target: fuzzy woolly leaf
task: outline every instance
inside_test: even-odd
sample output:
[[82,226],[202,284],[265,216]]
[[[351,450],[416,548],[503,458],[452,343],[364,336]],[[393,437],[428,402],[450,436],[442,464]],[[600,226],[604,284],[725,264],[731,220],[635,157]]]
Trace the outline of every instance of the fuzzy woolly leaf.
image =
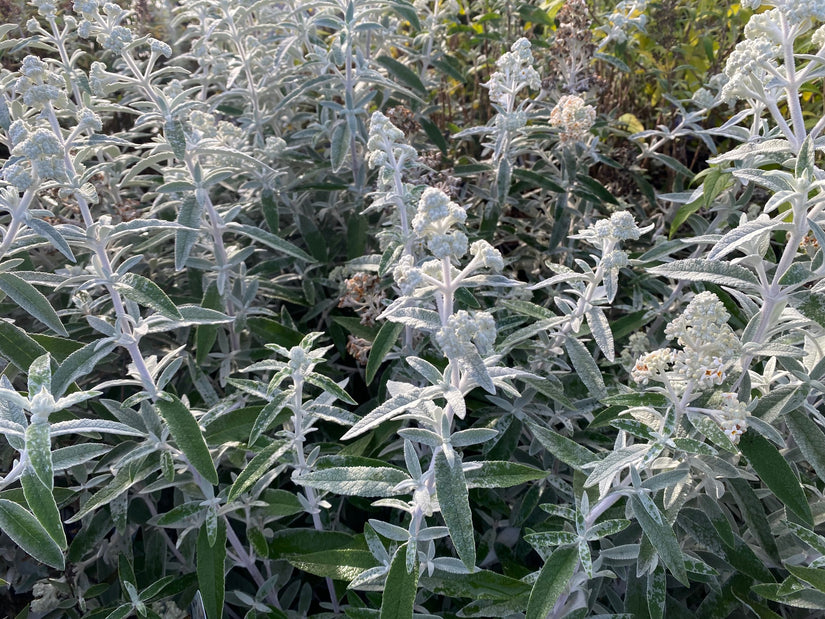
[[464,564],[470,570],[474,569],[476,560],[476,553],[473,530],[472,515],[469,503],[467,484],[460,462],[457,457],[451,467],[443,451],[439,451],[435,458],[435,470],[436,486],[441,513],[450,532],[450,536],[457,553]]
[[38,561],[56,569],[63,570],[65,563],[63,555],[58,545],[33,515],[17,503],[4,499],[0,499],[0,529],[8,535],[14,543]]
[[386,578],[380,613],[380,619],[413,619],[413,608],[418,586],[418,570],[419,562],[415,561],[412,571],[408,571],[406,565],[406,543],[397,549],[393,557],[390,568]]
[[408,475],[398,469],[386,467],[367,467],[355,466],[353,467],[332,467],[307,473],[295,479],[297,483],[307,486],[344,495],[372,497],[390,497],[399,493],[393,489],[397,484],[409,479]]
[[117,280],[115,287],[123,296],[141,305],[151,308],[166,317],[175,320],[181,320],[183,317],[176,306],[159,286],[150,280],[134,273],[126,273]]
[[264,474],[273,467],[278,460],[289,448],[290,444],[284,441],[274,441],[257,454],[252,459],[238,476],[232,486],[227,496],[227,502],[233,501],[253,484]]
[[809,504],[799,481],[785,459],[769,441],[755,432],[747,432],[740,438],[739,447],[747,458],[751,466],[765,484],[786,507],[811,526],[813,526],[813,518]]
[[68,338],[68,333],[62,324],[57,314],[46,297],[30,284],[12,273],[4,272],[0,274],[0,290],[4,293],[27,313],[60,335]]
[[656,512],[655,516],[650,513],[650,504],[644,504],[637,495],[630,497],[630,504],[634,515],[659,556],[677,580],[688,587],[688,579],[684,564],[684,559],[680,549],[678,540],[672,528],[667,522],[663,514],[653,505]]
[[692,281],[704,281],[747,291],[759,291],[759,283],[756,277],[751,271],[744,267],[726,262],[720,262],[703,259],[687,259],[675,261],[650,268],[649,272],[674,279],[682,279]]
[[531,592],[527,609],[526,619],[544,619],[550,614],[556,601],[563,592],[573,574],[579,559],[577,549],[573,547],[565,547],[557,550],[548,558],[541,570]]
[[206,614],[208,619],[222,619],[223,613],[225,587],[224,566],[226,555],[226,524],[224,518],[219,517],[216,536],[214,542],[210,544],[206,522],[202,525],[199,531],[197,541],[197,570],[198,584]]
[[214,485],[218,485],[218,476],[212,459],[200,428],[190,410],[175,396],[165,394],[169,399],[159,399],[156,403],[157,410],[166,422],[173,439],[195,469],[208,481]]

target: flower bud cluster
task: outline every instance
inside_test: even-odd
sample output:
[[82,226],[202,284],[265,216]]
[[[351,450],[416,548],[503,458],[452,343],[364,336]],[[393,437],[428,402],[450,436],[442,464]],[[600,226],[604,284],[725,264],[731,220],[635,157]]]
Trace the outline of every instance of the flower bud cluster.
[[57,74],[48,69],[48,65],[38,57],[28,54],[23,60],[19,70],[20,76],[15,83],[15,88],[22,97],[23,103],[36,109],[41,109],[48,104],[66,98],[63,91],[64,81]]
[[530,42],[525,38],[519,38],[511,47],[511,51],[503,54],[496,63],[497,71],[492,74],[490,80],[483,85],[489,89],[489,97],[492,102],[504,108],[509,109],[517,93],[525,88],[539,89],[541,85],[540,75],[533,67],[534,61]]
[[28,189],[34,182],[35,176],[42,180],[50,180],[65,181],[67,177],[63,148],[57,136],[49,129],[40,127],[32,132],[23,122],[18,120],[9,128],[9,136],[14,146],[12,150],[13,158],[8,160],[3,168],[3,176],[6,181],[21,191]]
[[564,95],[550,113],[550,125],[561,130],[560,138],[562,143],[568,143],[586,140],[589,132],[596,119],[596,110],[591,105],[586,105],[583,99],[576,95]]
[[[627,211],[616,211],[611,215],[610,219],[598,220],[577,234],[572,236],[601,249],[604,259],[611,255],[611,264],[617,265],[610,268],[620,268],[627,264],[627,257],[625,252],[615,249],[616,244],[622,241],[633,240],[638,240],[643,232],[638,226],[632,214]],[[618,255],[623,253],[623,257]]]
[[723,86],[721,94],[722,99],[729,101],[748,97],[760,92],[770,70],[775,70],[776,64],[775,58],[781,53],[781,47],[765,36],[760,35],[752,39],[745,39],[739,42],[727,60],[724,72],[728,82]]
[[463,232],[451,229],[455,223],[463,223],[466,219],[466,211],[458,205],[450,200],[444,192],[435,188],[426,188],[419,199],[416,216],[412,219],[412,227],[415,233],[426,240],[427,246],[432,255],[439,259],[450,257],[460,258],[468,251],[468,239]]
[[502,270],[504,265],[502,256],[499,250],[495,249],[490,243],[484,240],[478,240],[471,244],[470,248],[470,252],[472,256],[480,260],[483,266],[497,272]]
[[482,311],[469,312],[465,310],[460,310],[448,318],[447,323],[436,332],[435,339],[447,358],[454,359],[464,358],[474,353],[487,354],[492,350],[496,336],[496,328],[495,321],[490,313]]
[[406,159],[413,161],[417,158],[417,150],[405,143],[405,136],[402,130],[397,127],[381,111],[375,111],[371,117],[367,148],[368,152],[367,157],[370,168],[390,166],[390,152],[394,156],[395,162]]
[[825,4],[820,0],[773,0],[766,2],[762,0],[743,0],[740,3],[743,8],[752,9],[757,9],[764,4],[773,6],[780,10],[791,23],[799,23],[809,19],[821,21],[825,21]]
[[697,389],[704,390],[723,383],[727,376],[727,372],[739,356],[740,342],[727,323],[730,316],[715,294],[703,291],[690,302],[681,316],[669,323],[665,330],[665,336],[676,341],[684,350],[664,348],[640,356],[631,372],[634,381],[645,386],[651,380],[670,384],[674,387],[692,382]]
[[633,29],[644,32],[647,21],[645,11],[647,7],[647,0],[623,0],[617,3],[613,11],[607,18],[607,23],[599,29],[606,33],[607,37],[601,41],[599,48],[603,47],[610,41],[622,43],[628,40],[628,30]]

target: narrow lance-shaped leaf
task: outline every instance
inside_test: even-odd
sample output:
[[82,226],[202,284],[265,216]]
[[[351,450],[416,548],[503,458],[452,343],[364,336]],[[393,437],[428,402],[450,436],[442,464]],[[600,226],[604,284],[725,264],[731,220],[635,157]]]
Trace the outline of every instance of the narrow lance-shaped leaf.
[[[659,511],[656,518],[647,511],[651,507],[642,503],[638,496],[631,496],[630,502],[634,515],[659,556],[677,580],[688,587],[688,579],[684,564],[684,559],[675,533],[664,517]],[[653,509],[659,509],[654,504]]]
[[58,316],[46,297],[30,284],[11,272],[0,273],[0,290],[30,315],[60,335],[69,337]]
[[26,468],[21,477],[21,482],[26,502],[38,521],[62,550],[67,550],[67,543],[58,508],[52,492],[38,477],[30,467]]
[[413,615],[413,608],[417,590],[419,561],[414,561],[412,570],[408,571],[406,564],[406,544],[402,544],[396,551],[386,578],[380,612],[380,619],[411,619]]
[[368,385],[371,383],[384,359],[396,342],[400,334],[404,329],[403,324],[386,321],[382,326],[373,342],[367,363],[365,380]]
[[606,392],[606,387],[601,372],[589,351],[578,339],[570,337],[565,337],[564,346],[570,358],[570,360],[578,375],[586,387],[597,397],[602,397]]
[[221,619],[223,615],[225,588],[224,566],[226,555],[226,525],[223,517],[218,517],[217,528],[214,543],[210,544],[206,522],[202,525],[199,531],[197,542],[197,570],[198,584],[206,613],[207,619]]
[[176,443],[194,468],[208,481],[214,485],[218,484],[217,472],[200,428],[190,410],[175,396],[164,394],[171,400],[159,399],[156,404],[158,411],[168,425],[171,434]]
[[559,597],[564,591],[578,564],[578,553],[576,547],[565,547],[557,550],[548,558],[541,570],[531,592],[527,608],[526,619],[545,619],[550,613]]
[[33,515],[17,503],[4,499],[0,499],[0,529],[8,535],[14,543],[35,559],[51,567],[62,570],[65,564],[63,555],[58,545]]
[[785,506],[813,527],[813,519],[810,507],[800,483],[785,459],[769,441],[755,432],[751,431],[746,433],[740,438],[739,447],[747,458],[751,466],[765,484]]
[[53,487],[53,467],[51,449],[51,439],[50,424],[46,421],[35,421],[26,428],[26,453],[33,471],[40,480],[50,491]]
[[394,489],[396,485],[410,478],[406,473],[398,469],[386,467],[351,466],[347,467],[333,467],[309,472],[294,480],[300,484],[342,495],[372,497],[389,497],[398,494]]
[[473,570],[476,562],[476,553],[471,512],[467,486],[460,459],[456,458],[451,467],[443,451],[439,451],[435,457],[435,469],[436,487],[441,513],[449,530],[451,539],[460,559],[468,569]]
[[265,473],[272,468],[277,461],[290,447],[290,443],[282,441],[274,441],[255,455],[236,479],[231,488],[227,497],[227,502],[231,502],[251,486]]
[[134,273],[127,273],[119,278],[115,286],[124,297],[154,310],[166,317],[175,320],[182,320],[183,317],[176,306],[161,288],[149,279]]
[[195,197],[193,193],[189,193],[182,199],[176,222],[186,228],[178,228],[175,232],[175,268],[178,272],[184,268],[194,245],[199,235],[203,206]]
[[820,480],[825,481],[825,434],[813,420],[801,409],[796,409],[786,413],[785,420],[800,450],[815,471]]

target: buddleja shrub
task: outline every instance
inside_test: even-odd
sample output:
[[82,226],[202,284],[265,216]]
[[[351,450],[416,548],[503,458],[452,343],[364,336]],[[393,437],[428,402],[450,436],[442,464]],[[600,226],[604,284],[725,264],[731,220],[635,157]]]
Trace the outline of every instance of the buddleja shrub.
[[[536,6],[390,0],[257,2],[186,1],[173,8],[140,2],[134,14],[111,2],[35,0],[29,22],[0,26],[6,68],[0,75],[0,134],[5,147],[0,192],[0,288],[2,292],[0,410],[4,478],[0,482],[1,561],[6,615],[24,617],[366,617],[809,616],[825,610],[823,515],[825,319],[821,88],[825,56],[825,7],[816,1],[743,2],[740,11],[754,10],[722,73],[677,107],[680,121],[617,139],[630,121],[599,107],[597,62],[619,62],[647,24],[646,3],[621,2],[602,16],[571,0],[556,14]],[[687,191],[679,184],[694,172],[662,150],[680,140],[704,144],[713,155]],[[644,175],[658,165],[679,174],[667,187]],[[606,169],[634,182],[613,193],[602,182]]]

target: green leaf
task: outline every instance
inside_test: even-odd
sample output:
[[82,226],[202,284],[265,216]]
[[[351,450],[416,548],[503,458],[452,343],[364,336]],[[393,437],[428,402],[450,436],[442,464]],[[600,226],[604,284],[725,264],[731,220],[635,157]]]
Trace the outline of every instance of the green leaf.
[[811,585],[820,591],[825,593],[825,570],[800,566],[785,564],[785,568],[793,575]]
[[288,557],[287,561],[295,567],[311,574],[321,577],[339,580],[351,581],[363,571],[375,567],[378,563],[368,550],[352,548],[338,548],[320,552],[296,555]]
[[351,534],[335,531],[320,531],[313,529],[284,529],[275,532],[269,542],[269,558],[273,560],[325,552],[330,550],[353,547],[355,538]]
[[30,284],[12,273],[4,272],[0,274],[0,290],[4,293],[27,313],[60,335],[68,338],[68,334],[55,311],[50,304],[46,297]]
[[396,551],[393,557],[389,571],[386,578],[380,612],[380,619],[413,619],[413,608],[418,586],[418,570],[419,562],[416,560],[412,571],[408,572],[406,565],[406,544],[402,544]]
[[438,571],[432,576],[421,575],[420,582],[422,587],[438,595],[455,598],[460,597],[478,600],[504,600],[521,595],[529,594],[531,586],[523,581],[494,572],[486,570],[480,570],[467,574],[448,573],[442,576]]
[[466,567],[470,570],[475,569],[476,555],[473,526],[467,486],[460,459],[456,456],[451,467],[443,451],[439,451],[435,457],[435,471],[436,487],[441,513],[449,530],[451,539],[458,555]]
[[756,493],[747,480],[740,478],[731,478],[726,481],[738,505],[747,530],[752,533],[767,556],[777,564],[781,561],[774,536],[763,506]]
[[65,522],[70,523],[79,521],[87,514],[111,502],[125,492],[133,485],[146,478],[158,469],[152,461],[133,461],[119,469],[110,482],[85,502],[79,511]]
[[76,379],[83,376],[91,375],[96,365],[116,347],[117,343],[107,343],[103,344],[98,340],[91,343],[70,354],[59,366],[52,377],[52,392],[55,398],[60,398]]
[[825,481],[825,434],[803,409],[795,409],[786,413],[785,420],[797,445],[807,461],[811,464],[820,480]]
[[398,469],[386,467],[371,467],[355,466],[353,467],[334,467],[308,472],[295,479],[296,483],[339,494],[351,496],[380,497],[391,497],[399,493],[393,489],[398,484],[410,478],[405,472]]
[[196,199],[194,193],[188,193],[181,202],[176,222],[185,228],[177,228],[175,232],[175,270],[179,271],[184,268],[194,245],[199,235],[203,208],[201,202]]
[[329,394],[333,395],[338,399],[353,405],[357,402],[342,388],[330,378],[324,375],[314,372],[310,372],[304,377],[305,381],[325,391]]
[[397,341],[399,336],[404,329],[404,325],[395,322],[385,321],[382,326],[373,342],[367,363],[365,380],[367,385],[371,383],[378,371],[385,358]]
[[343,165],[350,147],[351,134],[349,124],[345,121],[340,121],[333,130],[331,135],[330,154],[330,160],[333,172],[337,172]]
[[230,222],[225,226],[229,230],[241,234],[276,251],[299,259],[309,263],[313,263],[317,261],[308,254],[296,246],[282,239],[278,236],[274,234],[253,226],[244,225],[234,222]]
[[126,273],[120,277],[114,286],[126,298],[156,311],[162,315],[173,320],[182,320],[183,317],[176,306],[159,286],[150,280],[134,273]]
[[17,503],[4,499],[0,499],[0,529],[7,534],[15,544],[38,561],[56,569],[64,570],[65,564],[63,555],[58,545],[33,515]]
[[232,486],[227,497],[227,502],[233,501],[252,485],[265,473],[272,468],[278,460],[290,447],[290,443],[283,441],[274,441],[257,454],[252,459],[238,476]]
[[585,346],[576,338],[565,336],[564,343],[564,347],[577,374],[592,395],[598,398],[604,397],[606,393],[606,388],[602,374],[592,356]]
[[0,355],[1,355],[20,369],[25,371],[36,358],[47,352],[45,348],[33,339],[24,331],[10,322],[4,321],[0,321]]
[[406,66],[398,61],[386,55],[383,55],[376,58],[376,62],[384,67],[392,75],[402,83],[425,96],[427,92],[426,88],[416,73]]
[[532,421],[528,421],[527,424],[537,440],[556,458],[571,467],[582,472],[584,465],[596,460],[596,455],[576,442]]
[[61,550],[66,550],[68,546],[56,501],[51,489],[42,483],[42,482],[30,467],[26,467],[21,477],[21,482],[26,502],[36,518],[53,540],[57,543]]
[[527,465],[504,461],[483,461],[479,463],[474,461],[474,466],[480,464],[480,468],[474,468],[465,472],[465,478],[468,488],[505,488],[545,478],[548,473]]
[[176,443],[192,465],[207,481],[214,485],[218,485],[218,475],[199,425],[190,411],[176,396],[165,394],[171,400],[163,399],[157,400],[156,406],[159,413],[167,423],[171,434]]
[[[639,497],[634,495],[630,497],[630,503],[633,513],[647,537],[664,563],[676,579],[684,585],[688,587],[688,577],[685,568],[684,559],[675,533],[655,504],[644,505]],[[651,508],[656,510],[656,516],[649,514]]]
[[290,398],[294,395],[294,391],[290,389],[275,394],[270,402],[265,405],[255,419],[250,432],[248,444],[253,445],[257,442],[258,438],[271,426]]
[[800,483],[785,459],[771,443],[759,434],[751,431],[746,433],[740,438],[739,445],[742,452],[747,458],[751,466],[763,482],[785,506],[798,516],[811,527],[813,527],[813,518],[809,504]]
[[702,281],[735,288],[745,291],[759,291],[759,283],[755,275],[745,267],[726,262],[701,259],[686,259],[675,261],[650,268],[648,272],[674,279],[682,279],[692,281]]
[[202,525],[198,533],[197,546],[197,575],[199,588],[208,619],[222,619],[223,613],[225,587],[224,564],[226,556],[226,524],[223,517],[218,517],[217,535],[214,544],[210,544],[206,522]]
[[426,118],[423,117],[418,120],[425,132],[433,144],[441,151],[443,155],[447,155],[449,146],[443,134],[436,124]]
[[549,557],[542,568],[530,594],[526,615],[526,619],[545,619],[551,612],[556,602],[567,586],[572,577],[579,560],[577,549],[573,547],[565,547],[557,550]]
[[27,427],[25,436],[26,451],[32,470],[46,487],[50,490],[54,487],[53,476],[53,466],[51,450],[51,428],[49,422],[34,422]]
[[521,169],[516,169],[512,174],[520,180],[526,181],[534,186],[556,193],[564,193],[565,189],[559,184],[546,172],[542,173]]

